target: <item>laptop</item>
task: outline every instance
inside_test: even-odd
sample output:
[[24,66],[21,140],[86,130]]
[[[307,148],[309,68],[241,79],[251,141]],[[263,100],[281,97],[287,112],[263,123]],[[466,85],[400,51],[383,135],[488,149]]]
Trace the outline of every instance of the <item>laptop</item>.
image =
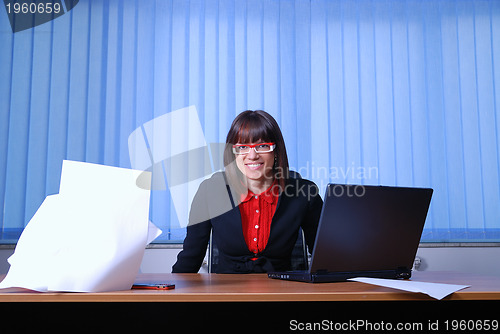
[[371,277],[375,278],[406,279],[411,278],[411,271],[425,222],[433,191],[428,188],[419,188],[353,185],[329,184],[327,187],[309,269],[304,271],[268,272],[268,278],[310,282],[337,282],[356,277]]

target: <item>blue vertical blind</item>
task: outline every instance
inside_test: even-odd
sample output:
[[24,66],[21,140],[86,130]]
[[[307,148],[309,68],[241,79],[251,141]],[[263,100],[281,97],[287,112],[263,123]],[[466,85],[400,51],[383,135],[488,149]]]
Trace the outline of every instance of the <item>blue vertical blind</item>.
[[[500,91],[500,1],[347,0],[329,1],[282,0],[158,1],[81,0],[70,12],[48,23],[13,34],[6,15],[0,15],[0,225],[4,240],[16,237],[48,194],[57,193],[63,158],[122,167],[131,167],[127,143],[128,135],[143,124],[169,112],[192,105],[196,107],[207,142],[223,142],[233,118],[244,109],[263,109],[275,116],[284,134],[291,166],[324,189],[328,182],[432,187],[435,191],[422,241],[500,241],[500,116],[498,110]],[[165,231],[160,241],[182,241],[185,231],[180,227],[168,189],[152,193],[150,219]]]

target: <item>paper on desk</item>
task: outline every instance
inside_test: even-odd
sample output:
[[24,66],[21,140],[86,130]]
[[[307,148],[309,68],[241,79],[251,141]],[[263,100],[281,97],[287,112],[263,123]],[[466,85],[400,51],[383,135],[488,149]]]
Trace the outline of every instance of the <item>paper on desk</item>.
[[14,253],[8,260],[11,266],[6,277],[0,284],[0,288],[19,287],[39,291],[95,292],[130,289],[141,263],[145,247],[150,240],[159,235],[158,229],[148,221],[150,190],[142,184],[138,187],[138,182],[148,184],[151,174],[133,170],[64,160],[61,178],[60,193],[46,198],[24,230],[19,240]]
[[352,278],[348,280],[355,281],[370,284],[392,288],[401,290],[413,292],[418,292],[426,294],[436,299],[442,299],[450,294],[463,289],[469,287],[468,285],[460,285],[437,283],[424,282],[405,280],[400,280],[384,279],[360,277],[358,278]]

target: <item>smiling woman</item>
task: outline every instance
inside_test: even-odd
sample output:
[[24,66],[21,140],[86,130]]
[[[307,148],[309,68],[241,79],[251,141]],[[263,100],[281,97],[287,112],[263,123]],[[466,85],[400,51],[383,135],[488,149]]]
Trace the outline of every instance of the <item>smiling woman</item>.
[[238,168],[245,177],[247,187],[255,193],[261,193],[270,186],[273,180],[274,155],[270,155],[276,146],[274,143],[264,143],[260,140],[258,144],[239,144],[233,145],[233,152],[236,156],[236,161]]
[[[270,187],[275,178],[282,189],[285,185],[285,180],[288,176],[288,171],[289,167],[287,153],[282,133],[277,123],[273,117],[265,111],[259,110],[254,111],[248,110],[239,114],[232,123],[231,127],[226,139],[226,148],[224,154],[224,162],[231,186],[245,193],[247,188],[255,193],[259,193]],[[269,149],[257,146],[257,144],[269,144]],[[239,187],[242,183],[245,187],[243,188]],[[236,166],[231,162],[236,161]],[[247,152],[244,154],[238,154],[243,152]]]
[[[197,272],[200,268],[211,232],[219,251],[219,263],[216,271],[227,273],[241,273],[264,272],[275,270],[289,270],[291,266],[291,253],[301,227],[309,249],[313,249],[322,203],[317,186],[313,182],[303,179],[290,177],[287,154],[281,130],[273,117],[263,110],[252,111],[248,110],[239,114],[233,122],[227,136],[224,157],[225,170],[202,182],[193,200],[183,250],[179,254],[177,262],[173,267],[173,272]],[[231,205],[220,205],[230,201]]]

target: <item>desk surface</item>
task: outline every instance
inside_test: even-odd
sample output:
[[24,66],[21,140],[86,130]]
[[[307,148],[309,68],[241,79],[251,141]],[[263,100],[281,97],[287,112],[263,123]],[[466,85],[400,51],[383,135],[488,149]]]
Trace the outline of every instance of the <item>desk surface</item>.
[[[175,290],[133,290],[98,293],[39,293],[21,289],[6,289],[0,290],[0,302],[227,302],[250,301],[359,301],[363,300],[386,301],[417,300],[430,300],[431,298],[423,294],[408,292],[355,282],[325,283],[316,284],[268,279],[266,274],[233,275],[216,274],[140,274],[137,280],[154,282],[165,281],[176,284]],[[415,272],[411,280],[431,282],[469,285],[472,287],[456,292],[444,299],[448,300],[500,300],[500,278],[451,272]]]

